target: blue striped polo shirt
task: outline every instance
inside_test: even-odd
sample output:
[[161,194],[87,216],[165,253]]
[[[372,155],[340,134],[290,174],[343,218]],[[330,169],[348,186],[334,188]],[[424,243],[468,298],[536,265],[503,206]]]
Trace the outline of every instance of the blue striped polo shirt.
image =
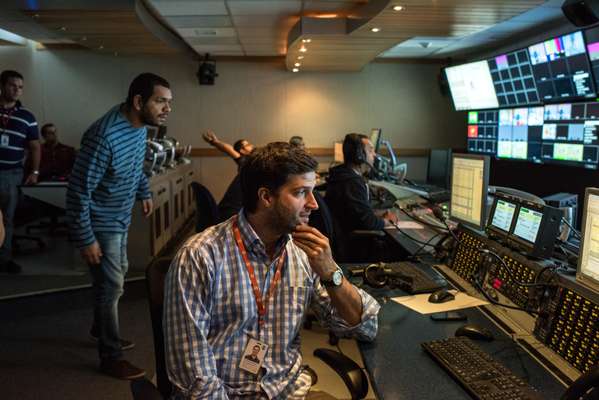
[[0,108],[0,170],[5,170],[17,168],[22,168],[25,155],[24,149],[28,146],[28,141],[39,140],[38,126],[37,122],[33,114],[25,108],[17,101],[15,107],[8,109]]
[[79,248],[90,245],[96,240],[93,232],[104,232],[123,233],[127,231],[130,224],[133,205],[136,199],[147,199],[151,197],[148,180],[143,171],[143,165],[146,148],[146,127],[136,128],[120,113],[121,104],[113,108],[104,116],[92,124],[84,134],[81,143],[81,147],[76,159],[69,181],[67,193],[67,211],[72,239]]

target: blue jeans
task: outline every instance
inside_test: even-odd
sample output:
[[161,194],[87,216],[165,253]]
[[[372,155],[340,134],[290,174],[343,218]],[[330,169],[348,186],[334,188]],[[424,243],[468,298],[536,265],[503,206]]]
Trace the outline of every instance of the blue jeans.
[[91,265],[90,269],[93,282],[94,306],[94,321],[91,332],[98,337],[98,350],[101,359],[118,359],[122,358],[119,329],[118,302],[124,291],[124,279],[128,269],[127,248],[127,233],[94,232],[103,254],[98,265]]
[[18,185],[22,184],[23,176],[23,168],[16,168],[8,170],[0,170],[0,206],[3,216],[5,228],[5,239],[3,244],[0,248],[0,265],[5,263],[11,260],[12,255],[13,220],[19,197],[19,190]]

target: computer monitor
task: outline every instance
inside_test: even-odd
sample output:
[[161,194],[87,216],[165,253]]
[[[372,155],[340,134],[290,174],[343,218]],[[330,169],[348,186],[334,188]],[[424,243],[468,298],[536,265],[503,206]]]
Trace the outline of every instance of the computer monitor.
[[343,143],[339,142],[335,142],[334,145],[334,162],[337,163],[342,163],[344,162],[343,149]]
[[490,161],[489,156],[469,154],[453,154],[452,159],[451,190],[450,213],[450,218],[457,221],[482,230],[486,222],[485,217],[490,165]]
[[445,72],[454,104],[456,111],[495,108],[499,106],[495,89],[487,60],[475,62],[446,68]]
[[518,207],[518,201],[510,196],[499,193],[496,194],[492,207],[487,225],[487,231],[490,237],[506,238],[511,230],[516,212]]
[[427,173],[427,184],[433,185],[447,189],[449,188],[450,169],[451,161],[451,149],[431,149],[429,155]]
[[370,140],[372,143],[374,147],[375,153],[379,153],[380,146],[381,142],[381,134],[382,130],[379,128],[373,128],[371,131]]
[[580,247],[579,260],[577,271],[577,280],[581,283],[592,288],[596,291],[599,291],[599,188],[586,188],[583,216],[582,238]]
[[517,238],[532,245],[536,242],[543,216],[542,206],[538,208],[530,206],[520,206],[513,231],[513,235]]
[[556,239],[557,239],[563,214],[562,210],[526,200],[520,199],[518,207],[513,225],[508,238],[508,244],[516,249],[525,253],[530,256],[538,258],[547,258],[552,256]]

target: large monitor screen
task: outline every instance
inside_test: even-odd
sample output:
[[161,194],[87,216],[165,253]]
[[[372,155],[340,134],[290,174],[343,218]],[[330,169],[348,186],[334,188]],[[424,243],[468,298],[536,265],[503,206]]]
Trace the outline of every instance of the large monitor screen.
[[526,49],[522,49],[510,53],[502,54],[488,60],[490,70],[498,101],[499,107],[509,106],[528,105],[536,104],[540,102],[536,86],[528,53]]
[[450,217],[455,220],[475,227],[481,230],[484,226],[485,212],[489,173],[489,156],[477,155],[454,154],[452,160],[451,192],[450,211]]
[[589,58],[594,79],[595,88],[599,88],[599,26],[589,29],[585,30],[584,33],[586,41],[587,51]]
[[496,155],[497,133],[498,110],[482,111],[470,111],[468,114],[468,124],[467,141],[468,151],[471,153],[477,153],[493,155]]
[[503,109],[499,111],[497,153],[497,157],[504,158],[526,160],[537,162],[541,162],[541,138],[543,123],[543,107],[533,107],[529,108]]
[[577,279],[599,290],[599,189],[595,188],[589,188],[586,190],[585,203],[583,213],[583,222],[582,239],[580,248],[579,261],[577,273]]
[[533,244],[535,243],[540,225],[542,220],[543,214],[542,212],[522,206],[519,210],[513,234],[519,238]]
[[491,221],[492,226],[501,230],[507,233],[510,229],[513,219],[516,208],[516,204],[507,201],[503,199],[497,199],[493,215]]
[[456,110],[469,110],[495,108],[499,106],[488,63],[485,60],[446,68],[445,71]]
[[582,32],[578,31],[569,34],[554,38],[529,46],[528,50],[537,89],[540,99],[544,102],[555,102],[576,99],[592,98],[596,95],[594,82],[591,78],[591,69]]

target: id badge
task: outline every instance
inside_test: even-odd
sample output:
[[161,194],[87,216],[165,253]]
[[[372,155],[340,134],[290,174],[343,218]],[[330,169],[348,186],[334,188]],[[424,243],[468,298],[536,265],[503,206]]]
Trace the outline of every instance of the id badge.
[[0,136],[0,147],[8,147],[9,145],[9,138],[8,134],[3,134],[1,135]]
[[263,362],[269,346],[264,343],[252,338],[250,338],[246,347],[243,355],[239,365],[240,368],[255,375],[259,373],[258,372]]

